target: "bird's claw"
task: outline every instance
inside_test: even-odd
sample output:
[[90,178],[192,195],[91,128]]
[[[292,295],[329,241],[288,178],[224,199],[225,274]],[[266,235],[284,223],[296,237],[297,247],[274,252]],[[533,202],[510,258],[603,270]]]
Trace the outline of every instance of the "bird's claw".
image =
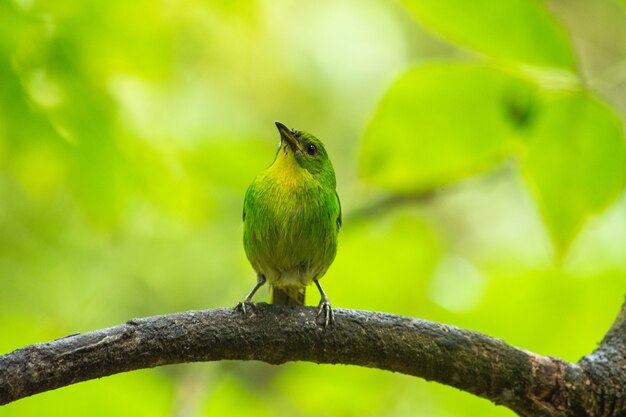
[[334,313],[331,305],[329,301],[322,300],[319,305],[317,314],[316,319],[323,315],[324,319],[324,327],[328,327],[329,324],[334,324],[335,320]]
[[248,311],[246,309],[246,305],[247,305],[251,308],[252,308],[252,304],[250,301],[245,300],[241,302],[240,302],[236,305],[235,309],[241,312],[245,315],[249,314],[248,313]]

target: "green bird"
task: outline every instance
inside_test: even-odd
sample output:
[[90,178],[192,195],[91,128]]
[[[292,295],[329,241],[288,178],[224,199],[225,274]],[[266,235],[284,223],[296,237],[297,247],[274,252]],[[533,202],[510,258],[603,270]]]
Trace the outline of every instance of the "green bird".
[[336,189],[336,180],[332,164],[321,141],[309,133],[290,129],[280,122],[275,122],[280,134],[280,144],[273,163],[256,177],[246,192],[243,211],[245,254],[257,274],[257,284],[238,306],[244,313],[255,292],[267,282],[272,288],[272,304],[304,305],[305,287],[314,281],[321,295],[317,316],[323,315],[325,326],[334,321],[334,314],[329,299],[319,282],[334,260],[337,249],[338,233],[342,225],[341,208]]

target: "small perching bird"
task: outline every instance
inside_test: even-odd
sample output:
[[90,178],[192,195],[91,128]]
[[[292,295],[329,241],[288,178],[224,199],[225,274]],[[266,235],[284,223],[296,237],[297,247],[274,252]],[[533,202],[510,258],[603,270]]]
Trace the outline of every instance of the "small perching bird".
[[289,129],[282,123],[275,122],[282,138],[273,163],[256,177],[246,192],[243,211],[244,231],[244,246],[247,257],[257,274],[257,284],[238,306],[245,313],[247,307],[256,291],[267,282],[272,286],[272,300],[273,304],[304,305],[305,286],[312,282],[316,284],[321,296],[317,316],[323,315],[325,327],[335,319],[330,302],[319,282],[330,266],[336,255],[338,233],[342,225],[340,201],[336,192],[335,174],[330,160],[320,140],[308,133]]

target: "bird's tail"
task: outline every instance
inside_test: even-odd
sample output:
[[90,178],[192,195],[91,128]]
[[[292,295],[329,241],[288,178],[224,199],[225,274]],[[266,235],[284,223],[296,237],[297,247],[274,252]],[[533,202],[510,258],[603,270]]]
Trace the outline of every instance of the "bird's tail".
[[305,293],[306,287],[298,288],[296,287],[292,288],[284,289],[273,287],[272,292],[272,304],[291,305],[304,305],[305,299]]

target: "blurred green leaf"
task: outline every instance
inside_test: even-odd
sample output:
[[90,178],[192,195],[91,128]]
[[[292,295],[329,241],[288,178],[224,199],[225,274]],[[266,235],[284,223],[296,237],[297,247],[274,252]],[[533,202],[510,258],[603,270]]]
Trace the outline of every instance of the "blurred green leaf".
[[469,3],[462,0],[403,0],[407,7],[418,20],[428,27],[459,44],[476,50],[498,59],[540,66],[552,66],[575,69],[575,62],[569,40],[563,30],[540,2],[532,0],[510,0],[505,2],[497,0],[479,0]]
[[360,162],[362,175],[372,183],[395,191],[404,192],[428,189],[489,168],[502,159],[506,153],[508,142],[524,131],[525,127],[532,122],[534,111],[534,87],[521,79],[487,66],[449,63],[417,67],[407,72],[394,83],[380,103],[365,133]]
[[535,194],[553,240],[559,249],[564,250],[578,233],[589,216],[606,208],[623,191],[626,149],[620,120],[606,107],[594,98],[584,93],[556,92],[546,97],[542,112],[532,136],[525,164],[528,181]]

